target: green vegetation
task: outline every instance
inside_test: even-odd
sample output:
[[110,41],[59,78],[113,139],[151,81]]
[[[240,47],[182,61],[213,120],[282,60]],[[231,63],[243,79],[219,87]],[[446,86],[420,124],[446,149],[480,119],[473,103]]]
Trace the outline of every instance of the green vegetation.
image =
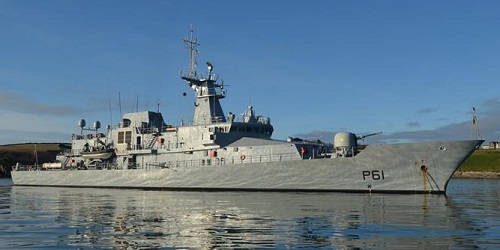
[[18,152],[28,152],[32,154],[34,154],[35,149],[40,152],[54,150],[59,150],[59,143],[28,143],[24,144],[18,144],[0,145],[0,153],[11,151]]
[[471,171],[492,172],[500,172],[500,150],[476,150],[459,168],[460,171]]
[[[59,143],[30,143],[26,144],[22,144],[0,145],[0,177],[10,176],[10,172],[12,168],[12,166],[19,162],[22,164],[31,165],[36,163],[36,158],[38,158],[39,163],[48,162],[54,161],[55,157],[60,150]],[[35,152],[35,147],[36,149],[36,155]]]

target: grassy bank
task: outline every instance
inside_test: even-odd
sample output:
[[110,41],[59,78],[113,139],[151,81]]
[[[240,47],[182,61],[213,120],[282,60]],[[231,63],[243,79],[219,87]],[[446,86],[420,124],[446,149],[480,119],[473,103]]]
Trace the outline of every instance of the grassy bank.
[[[24,164],[34,164],[37,158],[40,163],[46,162],[50,162],[54,161],[55,157],[60,150],[59,143],[25,143],[27,144],[22,144],[0,145],[0,177],[9,176],[12,166],[19,162],[19,163]],[[34,153],[36,148],[36,154]]]
[[465,172],[469,171],[490,172],[500,172],[500,150],[477,150],[460,166],[459,171],[463,171]]

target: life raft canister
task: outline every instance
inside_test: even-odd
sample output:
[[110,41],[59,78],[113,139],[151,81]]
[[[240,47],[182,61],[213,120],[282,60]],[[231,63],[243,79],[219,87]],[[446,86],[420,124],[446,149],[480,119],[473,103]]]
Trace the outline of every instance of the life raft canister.
[[210,155],[212,158],[217,157],[217,150],[211,150]]
[[159,144],[163,144],[164,142],[164,138],[158,137],[157,136],[157,141]]
[[307,154],[307,148],[305,146],[301,146],[300,150],[301,154]]

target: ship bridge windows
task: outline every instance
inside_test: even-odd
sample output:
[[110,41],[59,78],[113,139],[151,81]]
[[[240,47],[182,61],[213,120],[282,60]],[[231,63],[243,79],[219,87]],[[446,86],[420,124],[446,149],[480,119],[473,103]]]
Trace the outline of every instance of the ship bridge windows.
[[271,135],[273,131],[273,127],[269,125],[257,125],[239,124],[235,124],[233,123],[230,128],[229,132],[233,133],[237,132],[242,133],[247,133],[260,134]]
[[125,134],[125,143],[126,143],[130,144],[131,142],[132,135],[132,131],[126,131]]
[[222,133],[227,133],[229,131],[229,127],[209,127],[209,132]]
[[132,139],[132,131],[121,131],[119,132],[118,133],[118,143],[125,143],[130,144]]
[[131,122],[131,120],[126,118],[123,118],[120,125],[122,125],[119,127],[125,128],[130,126]]

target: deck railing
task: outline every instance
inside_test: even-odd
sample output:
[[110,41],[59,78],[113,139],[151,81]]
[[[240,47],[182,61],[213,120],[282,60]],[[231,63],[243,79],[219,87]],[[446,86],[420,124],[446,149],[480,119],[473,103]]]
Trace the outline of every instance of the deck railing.
[[[216,166],[225,165],[247,164],[254,163],[279,162],[283,161],[298,160],[297,155],[293,153],[284,153],[282,154],[250,155],[237,157],[231,157],[227,158],[223,157],[215,157],[199,159],[176,161],[156,162],[147,163],[142,166],[136,163],[129,163],[126,169],[160,169],[167,168],[190,167]],[[72,170],[121,170],[123,168],[115,163],[101,163],[83,167],[66,167],[58,168],[54,167],[50,168],[45,168],[41,165],[23,165],[17,164],[13,168],[14,171],[49,171]]]
[[298,160],[297,155],[293,153],[288,153],[284,154],[270,154],[264,155],[232,157],[228,158],[222,157],[214,157],[206,159],[198,159],[178,161],[170,161],[159,163],[147,163],[144,168],[148,169],[163,168],[190,167],[216,166],[223,165],[247,164],[252,163],[278,162],[283,161]]

